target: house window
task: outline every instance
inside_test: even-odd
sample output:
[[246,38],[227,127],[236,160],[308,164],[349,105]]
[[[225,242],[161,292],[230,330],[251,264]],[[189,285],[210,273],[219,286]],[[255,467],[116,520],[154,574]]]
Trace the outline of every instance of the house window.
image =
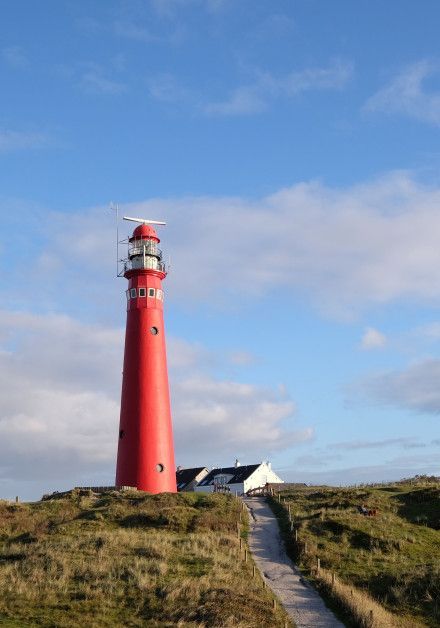
[[148,291],[148,296],[151,297],[155,297],[155,292],[156,292],[154,288],[149,288]]
[[146,297],[146,288],[139,288],[139,297]]
[[131,288],[130,290],[131,298],[136,298],[137,294],[136,288]]

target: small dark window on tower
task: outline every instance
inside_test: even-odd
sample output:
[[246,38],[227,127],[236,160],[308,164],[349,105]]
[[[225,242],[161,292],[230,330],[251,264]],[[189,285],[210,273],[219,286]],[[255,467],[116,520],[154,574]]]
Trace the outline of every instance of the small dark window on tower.
[[149,288],[148,291],[148,296],[151,297],[155,297],[155,289],[153,288]]
[[136,298],[137,294],[136,288],[132,288],[130,289],[131,297],[132,298]]
[[125,433],[125,431],[121,429],[119,432],[119,438],[122,439],[124,437]]
[[158,328],[153,326],[153,327],[150,328],[150,330],[151,334],[156,335],[160,332],[159,331]]
[[160,473],[164,471],[164,465],[160,463],[159,462],[156,466],[156,471]]
[[139,297],[146,297],[146,288],[139,288]]

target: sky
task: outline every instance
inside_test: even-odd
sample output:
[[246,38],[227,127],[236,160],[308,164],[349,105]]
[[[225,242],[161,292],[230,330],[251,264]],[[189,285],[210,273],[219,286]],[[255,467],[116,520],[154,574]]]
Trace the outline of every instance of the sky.
[[[44,493],[80,485],[111,485],[114,481],[124,337],[126,279],[116,277],[115,214],[109,204],[119,203],[120,213],[167,221],[159,234],[171,269],[164,283],[166,328],[177,465],[186,466],[230,466],[237,457],[243,464],[269,460],[283,480],[337,485],[392,480],[417,474],[440,474],[440,63],[438,2],[358,0],[145,0],[141,1],[3,0],[0,28],[0,231],[0,498],[37,499]],[[120,238],[129,235],[134,223],[120,222]]]

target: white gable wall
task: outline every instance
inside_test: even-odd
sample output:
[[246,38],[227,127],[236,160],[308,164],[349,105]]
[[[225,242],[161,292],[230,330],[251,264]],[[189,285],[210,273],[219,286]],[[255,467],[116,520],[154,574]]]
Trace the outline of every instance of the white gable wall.
[[264,487],[268,483],[283,483],[283,480],[277,476],[271,468],[270,463],[263,462],[259,466],[249,477],[244,483],[244,493],[255,488]]

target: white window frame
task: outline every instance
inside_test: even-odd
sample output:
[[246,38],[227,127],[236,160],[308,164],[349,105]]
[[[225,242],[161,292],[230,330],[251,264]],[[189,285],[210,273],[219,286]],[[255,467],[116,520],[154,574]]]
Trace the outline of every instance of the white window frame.
[[148,297],[153,298],[155,298],[156,292],[157,291],[153,288],[148,288]]
[[159,289],[157,289],[156,294],[156,298],[162,301],[163,301],[163,290]]
[[132,299],[137,297],[137,289],[135,288],[131,288],[130,291],[130,296]]
[[126,290],[126,295],[127,301],[129,301],[131,297],[130,296],[130,290]]
[[146,293],[147,289],[144,287],[140,287],[139,290],[139,297],[146,297],[147,291]]

